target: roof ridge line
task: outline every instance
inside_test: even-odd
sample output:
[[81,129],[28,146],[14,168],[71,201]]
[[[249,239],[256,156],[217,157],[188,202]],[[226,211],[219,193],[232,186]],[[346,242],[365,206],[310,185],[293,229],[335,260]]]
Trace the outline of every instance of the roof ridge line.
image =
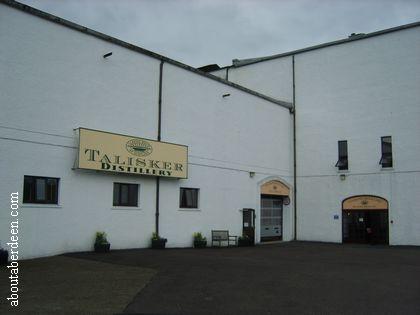
[[220,70],[228,68],[236,68],[257,63],[270,60],[306,52],[327,47],[346,43],[359,40],[365,39],[390,33],[420,26],[420,21],[410,23],[385,29],[364,34],[365,33],[358,33],[354,35],[347,38],[337,40],[294,50],[278,54],[271,55],[262,57],[249,58],[241,59],[232,59],[237,60],[236,65],[233,61],[233,64],[225,67],[221,67]]

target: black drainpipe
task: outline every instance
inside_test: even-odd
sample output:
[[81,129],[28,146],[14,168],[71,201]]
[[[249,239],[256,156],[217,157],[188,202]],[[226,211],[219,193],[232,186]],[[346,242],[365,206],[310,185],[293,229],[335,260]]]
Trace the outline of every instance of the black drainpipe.
[[293,54],[292,59],[292,71],[293,93],[293,160],[294,166],[293,164],[294,188],[294,239],[296,242],[297,238],[297,187],[296,189],[297,183],[297,172],[296,168],[297,163],[296,156],[296,116],[295,95],[295,57]]
[[229,78],[229,68],[226,68],[226,79],[228,82]]
[[160,178],[158,175],[156,178],[156,204],[155,221],[155,231],[158,236],[159,234],[159,200],[160,182]]
[[[162,83],[163,67],[164,61],[162,60],[160,64],[159,75],[159,86],[158,107],[158,131],[157,140],[161,142],[161,126],[162,104]],[[159,206],[160,184],[160,178],[158,175],[156,178],[156,202],[155,223],[155,231],[158,236],[159,234]]]

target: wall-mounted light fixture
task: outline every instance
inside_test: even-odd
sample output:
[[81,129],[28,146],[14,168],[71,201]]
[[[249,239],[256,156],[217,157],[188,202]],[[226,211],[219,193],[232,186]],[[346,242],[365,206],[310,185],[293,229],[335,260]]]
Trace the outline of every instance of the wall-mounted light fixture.
[[105,54],[104,53],[103,58],[106,58],[112,55],[114,53],[110,52]]
[[231,96],[230,95],[230,93],[226,93],[228,94],[223,94],[222,96],[223,98]]
[[251,171],[249,173],[250,178],[253,178],[255,176],[255,172]]
[[346,175],[344,174],[340,174],[340,180],[344,181],[346,179]]

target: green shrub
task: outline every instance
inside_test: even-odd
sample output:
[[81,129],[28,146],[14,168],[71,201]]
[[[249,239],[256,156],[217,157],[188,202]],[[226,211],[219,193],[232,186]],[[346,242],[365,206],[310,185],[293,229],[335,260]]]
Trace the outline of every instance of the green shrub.
[[107,238],[107,234],[104,232],[96,232],[96,235],[95,244],[108,244]]
[[203,235],[199,232],[197,232],[193,234],[194,241],[206,241],[206,238],[202,236]]
[[151,240],[161,240],[166,239],[160,236],[155,232],[153,232],[152,235]]

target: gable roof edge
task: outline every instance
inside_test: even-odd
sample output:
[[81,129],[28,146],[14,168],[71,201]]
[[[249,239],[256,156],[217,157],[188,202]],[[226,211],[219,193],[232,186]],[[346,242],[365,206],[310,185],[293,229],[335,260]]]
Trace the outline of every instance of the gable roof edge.
[[64,26],[92,36],[100,39],[137,52],[184,69],[191,72],[229,86],[270,102],[288,109],[291,110],[293,107],[292,103],[275,99],[242,86],[210,74],[199,70],[193,67],[167,57],[153,52],[105,34],[85,27],[78,24],[32,7],[13,0],[0,0],[1,3],[44,19]]
[[365,34],[357,34],[347,38],[329,42],[303,48],[283,53],[262,57],[250,58],[239,60],[234,58],[235,62],[231,65],[219,68],[220,70],[228,68],[238,68],[244,66],[250,65],[261,62],[298,54],[303,53],[314,50],[346,43],[365,39],[382,35],[398,31],[416,27],[420,27],[420,21],[415,22],[394,27]]

